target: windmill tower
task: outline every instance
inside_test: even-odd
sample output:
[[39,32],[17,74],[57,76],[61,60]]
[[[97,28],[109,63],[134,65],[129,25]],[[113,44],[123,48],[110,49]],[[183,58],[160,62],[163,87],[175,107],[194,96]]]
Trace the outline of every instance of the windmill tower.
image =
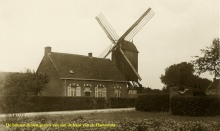
[[112,43],[100,56],[100,57],[105,58],[111,53],[112,53],[112,60],[120,71],[124,74],[126,79],[130,81],[138,83],[138,79],[140,81],[142,80],[139,74],[138,73],[138,53],[139,53],[136,47],[133,42],[129,42],[153,16],[155,12],[153,12],[150,7],[148,10],[144,12],[142,16],[128,29],[120,38],[113,28],[106,19],[103,14],[99,14],[96,18],[96,19]]

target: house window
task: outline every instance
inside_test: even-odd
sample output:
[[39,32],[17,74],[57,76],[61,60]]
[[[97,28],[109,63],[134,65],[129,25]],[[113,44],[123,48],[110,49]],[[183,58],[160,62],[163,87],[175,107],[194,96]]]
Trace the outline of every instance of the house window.
[[116,97],[121,97],[121,87],[115,87],[115,92],[114,90],[115,96]]
[[68,96],[81,96],[81,87],[77,86],[78,87],[74,86],[72,86],[71,83],[68,87]]
[[95,87],[95,97],[106,97],[106,87]]
[[95,97],[98,97],[98,87],[95,87]]
[[104,87],[103,90],[103,97],[106,97],[106,87]]
[[90,92],[90,87],[85,87],[84,93],[85,92]]
[[76,88],[71,87],[71,96],[76,96]]
[[85,87],[84,93],[85,91],[85,96],[90,96],[91,91],[90,88],[91,87]]
[[68,96],[76,96],[76,88],[74,87],[69,86],[68,89]]
[[76,96],[81,96],[81,87],[76,87]]
[[137,90],[130,90],[129,89],[128,94],[137,94]]

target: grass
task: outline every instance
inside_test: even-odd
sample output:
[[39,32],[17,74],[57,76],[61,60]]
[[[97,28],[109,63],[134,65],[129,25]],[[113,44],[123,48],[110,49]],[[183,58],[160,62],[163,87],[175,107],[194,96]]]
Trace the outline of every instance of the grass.
[[[121,130],[140,131],[145,131],[159,130],[157,131],[163,130],[163,131],[167,130],[171,131],[180,130],[188,130],[203,131],[207,131],[220,130],[220,124],[219,117],[188,117],[174,116],[167,112],[151,112],[129,111],[120,111],[116,112],[103,112],[99,113],[97,112],[91,113],[71,114],[49,115],[42,115],[30,117],[7,117],[2,121],[0,121],[0,130],[9,130],[7,131],[16,130],[28,130],[32,131],[37,130],[41,131],[50,130],[74,130],[72,131],[94,130],[103,131],[103,130],[110,131],[108,130],[115,131]],[[82,127],[67,126],[75,123],[80,124],[91,124],[96,125],[96,123],[107,124],[115,124],[115,127],[101,127],[97,126],[91,127]],[[38,127],[23,127],[25,128],[19,127],[6,127],[7,123],[15,123],[38,124]],[[41,124],[46,124],[50,126],[41,126]],[[61,124],[68,124],[62,128]],[[53,127],[53,124],[58,125]]]
[[97,112],[91,113],[82,114],[70,115],[50,115],[49,117],[56,120],[70,120],[81,116],[85,119],[90,120],[100,120],[109,121],[122,120],[125,118],[127,118],[135,120],[149,119],[153,118],[162,119],[172,119],[179,122],[198,121],[206,122],[207,121],[218,121],[220,118],[219,116],[213,117],[190,117],[184,116],[186,117],[181,116],[177,116],[170,114],[172,113],[164,112],[150,112],[132,111],[121,111],[117,112],[111,112],[95,113]]

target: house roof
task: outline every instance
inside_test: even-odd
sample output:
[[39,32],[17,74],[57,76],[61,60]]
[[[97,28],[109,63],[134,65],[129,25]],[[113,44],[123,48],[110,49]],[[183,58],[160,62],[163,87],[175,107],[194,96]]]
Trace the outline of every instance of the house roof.
[[124,41],[123,40],[122,44],[121,48],[122,46],[122,50],[127,50],[139,53],[136,47],[133,43],[134,42]]
[[212,89],[220,89],[220,79],[215,79],[210,85],[207,89],[207,90]]
[[60,78],[67,78],[86,79],[105,80],[122,81],[126,81],[126,79],[125,78],[113,63],[110,59],[97,58],[95,57],[85,56],[73,54],[60,53],[54,52],[52,52],[47,54],[54,66],[60,75]]

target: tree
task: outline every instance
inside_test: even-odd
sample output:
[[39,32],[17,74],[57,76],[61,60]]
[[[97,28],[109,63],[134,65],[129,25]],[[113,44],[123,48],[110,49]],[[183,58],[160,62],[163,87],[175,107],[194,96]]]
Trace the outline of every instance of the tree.
[[191,63],[183,62],[181,63],[172,65],[169,67],[165,69],[165,75],[161,75],[161,77],[160,78],[162,83],[166,85],[174,84],[183,85],[188,85],[188,81],[193,74],[194,72],[193,65]]
[[163,93],[161,90],[157,89],[152,89],[149,87],[143,87],[142,90],[142,94],[156,94]]
[[41,90],[42,92],[46,86],[46,85],[49,81],[49,77],[45,74],[38,74],[35,72],[33,71],[32,73],[30,70],[26,70],[26,72],[24,73],[19,73],[10,75],[6,77],[5,83],[3,87],[3,91],[4,90],[6,94],[15,95],[36,95],[40,94]]
[[220,50],[219,45],[219,38],[215,38],[217,39],[214,39],[211,46],[207,47],[205,48],[207,49],[201,49],[201,53],[204,55],[202,57],[196,56],[193,57],[197,59],[191,61],[191,62],[194,66],[196,71],[198,74],[199,76],[201,73],[208,72],[206,71],[210,72],[211,75],[214,75],[214,78],[219,77],[220,77],[220,67],[219,48]]
[[172,65],[169,67],[165,69],[165,75],[161,75],[161,77],[160,78],[162,83],[166,85],[163,89],[163,91],[168,91],[169,89],[169,85],[179,85],[181,91],[182,89],[183,91],[183,87],[191,87],[199,89],[203,91],[205,91],[208,86],[210,85],[211,81],[207,79],[203,78],[201,78],[198,76],[194,75],[195,70],[194,69],[193,64],[185,62],[183,62],[181,63]]
[[46,85],[49,81],[49,77],[45,74],[38,74],[33,71],[27,70],[25,73],[14,73],[6,77],[5,80],[2,91],[3,91],[3,94],[1,99],[3,100],[3,106],[4,112],[21,112],[30,106],[31,106],[31,103],[29,103],[29,100],[31,96],[35,96],[45,89]]

